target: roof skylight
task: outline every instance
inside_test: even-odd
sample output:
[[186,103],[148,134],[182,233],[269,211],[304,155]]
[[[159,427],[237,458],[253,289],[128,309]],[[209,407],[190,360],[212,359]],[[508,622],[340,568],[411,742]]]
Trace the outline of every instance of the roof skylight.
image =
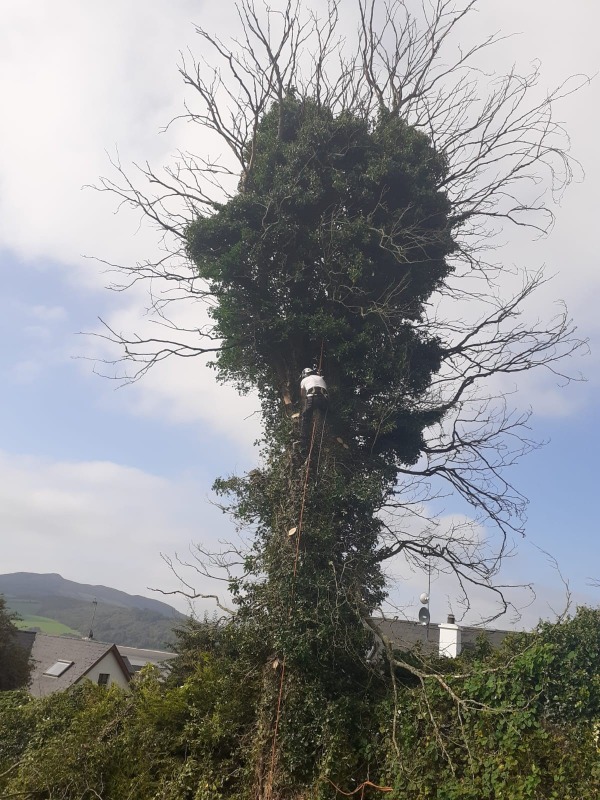
[[58,660],[50,667],[44,671],[44,675],[48,676],[57,677],[61,676],[68,669],[73,665],[73,661]]

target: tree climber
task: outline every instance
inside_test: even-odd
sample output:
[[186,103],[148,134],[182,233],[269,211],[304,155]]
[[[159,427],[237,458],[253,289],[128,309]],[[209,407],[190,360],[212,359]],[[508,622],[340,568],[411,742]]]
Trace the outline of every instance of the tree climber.
[[326,413],[328,406],[328,395],[327,386],[322,376],[320,376],[314,368],[305,368],[301,374],[301,381],[300,385],[302,406],[300,422],[300,444],[302,451],[306,452],[308,449],[314,412],[316,409]]

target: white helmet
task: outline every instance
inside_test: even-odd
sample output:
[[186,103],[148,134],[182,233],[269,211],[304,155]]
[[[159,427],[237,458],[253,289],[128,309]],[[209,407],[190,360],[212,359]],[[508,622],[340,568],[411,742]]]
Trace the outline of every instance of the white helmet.
[[301,375],[301,379],[303,379],[311,375],[316,374],[316,370],[313,368],[305,368],[304,370],[303,368]]

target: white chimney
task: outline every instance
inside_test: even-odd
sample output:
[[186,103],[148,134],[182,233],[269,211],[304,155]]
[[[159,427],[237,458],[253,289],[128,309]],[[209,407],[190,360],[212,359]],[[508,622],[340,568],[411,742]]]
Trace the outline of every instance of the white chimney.
[[455,658],[461,653],[461,630],[459,626],[455,624],[455,616],[449,613],[447,623],[439,624],[439,656]]

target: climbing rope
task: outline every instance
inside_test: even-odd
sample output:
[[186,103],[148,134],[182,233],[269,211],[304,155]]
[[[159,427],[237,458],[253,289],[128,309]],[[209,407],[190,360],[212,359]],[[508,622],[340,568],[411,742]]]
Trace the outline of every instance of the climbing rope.
[[335,788],[336,792],[348,797],[351,797],[361,791],[361,798],[364,797],[364,792],[367,787],[370,787],[378,791],[385,793],[392,791],[394,787],[380,786],[368,780],[365,781],[355,789],[349,792],[344,791],[333,782],[327,778],[325,779],[328,783]]
[[[299,549],[309,480],[311,459],[315,440],[316,426],[316,419],[314,419],[311,433],[311,437],[306,464],[306,469],[301,502],[299,519],[296,534],[296,544],[293,568],[293,574],[290,598],[288,610],[288,619],[291,618],[299,557]],[[280,682],[278,696],[273,737],[269,775],[265,796],[266,800],[270,800],[272,793],[276,754],[276,745],[281,714],[286,664],[286,658],[284,654],[281,664]]]
[[[288,620],[291,617],[295,592],[295,585],[299,560],[299,552],[306,501],[307,497],[312,456],[316,435],[317,417],[313,417],[313,421],[305,473],[298,524],[296,532],[296,545],[294,557],[292,583],[288,611]],[[281,665],[280,679],[272,744],[270,770],[265,795],[266,800],[271,800],[272,794],[276,755],[276,745],[281,715],[286,665],[286,658],[284,654]],[[324,434],[326,415],[324,415],[318,451],[317,466],[317,473],[319,467]],[[324,349],[324,341],[322,339],[318,370],[319,374],[322,368]]]
[[318,479],[318,474],[319,474],[321,454],[326,422],[327,417],[328,409],[326,409],[321,427],[321,434],[318,451],[317,462],[315,473],[315,478]]

